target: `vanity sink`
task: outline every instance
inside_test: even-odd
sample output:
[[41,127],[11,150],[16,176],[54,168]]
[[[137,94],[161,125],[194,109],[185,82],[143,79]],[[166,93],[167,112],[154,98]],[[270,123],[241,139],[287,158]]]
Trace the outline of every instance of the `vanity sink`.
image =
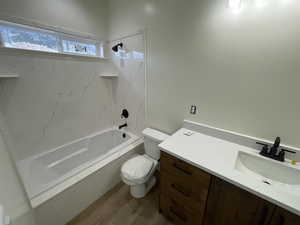
[[235,169],[244,174],[260,180],[265,183],[270,185],[290,187],[294,187],[300,185],[300,169],[286,163],[280,162],[260,156],[259,154],[242,152],[240,151],[238,154],[235,165]]

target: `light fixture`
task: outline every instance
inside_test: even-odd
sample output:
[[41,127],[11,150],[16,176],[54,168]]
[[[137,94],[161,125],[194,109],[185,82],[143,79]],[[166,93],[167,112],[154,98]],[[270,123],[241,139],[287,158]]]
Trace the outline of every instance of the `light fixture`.
[[239,10],[241,7],[242,2],[241,1],[243,0],[228,0],[228,7],[231,9],[235,10]]
[[145,6],[145,10],[147,14],[152,15],[155,13],[155,8],[153,4],[149,3],[148,2]]
[[266,0],[256,0],[255,2],[257,7],[260,8],[262,8],[268,4],[268,1]]

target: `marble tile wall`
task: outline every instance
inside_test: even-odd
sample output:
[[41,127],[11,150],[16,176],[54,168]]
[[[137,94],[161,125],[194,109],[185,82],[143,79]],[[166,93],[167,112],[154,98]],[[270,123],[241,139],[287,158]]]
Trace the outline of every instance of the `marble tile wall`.
[[[20,74],[20,79],[0,79],[0,111],[4,120],[0,128],[12,152],[14,159],[18,161],[30,156],[43,152],[94,132],[124,123],[126,121],[120,118],[121,111],[125,108],[129,111],[128,126],[127,130],[139,136],[145,125],[145,64],[143,35],[138,35],[122,40],[125,48],[117,54],[112,54],[112,61],[92,59],[81,57],[74,57],[58,56],[49,54],[31,53],[6,49],[0,50],[0,72],[7,72]],[[108,79],[100,78],[99,74],[118,70],[119,77],[115,79]],[[117,43],[113,41],[110,45]]]
[[[112,46],[120,42],[124,43],[124,48],[117,53],[112,53],[112,61],[119,71],[119,78],[112,81],[112,88],[114,119],[114,123],[117,125],[122,124],[127,120],[128,126],[127,130],[137,135],[141,135],[142,130],[145,128],[145,58],[144,39],[143,34],[115,41],[110,44]],[[129,112],[129,118],[125,120],[120,118],[121,111],[126,108]]]
[[113,126],[112,89],[112,85],[111,81],[99,77],[99,74],[110,71],[111,63],[105,60],[92,59],[81,57],[69,57],[10,50],[0,50],[0,68],[1,72],[11,72],[19,74],[21,78],[15,79],[0,79],[0,110],[3,116],[3,120],[1,128],[6,140],[10,145],[15,160],[20,160],[32,155],[48,150],[73,140],[87,135],[93,132]]
[[[39,154],[61,145],[99,130],[118,125],[123,122],[120,118],[121,109],[128,108],[130,115],[128,122],[129,126],[128,130],[140,136],[145,124],[145,99],[144,58],[143,39],[141,35],[124,41],[126,48],[126,55],[114,55],[112,60],[100,60],[81,57],[58,56],[51,54],[44,54],[8,49],[0,49],[0,73],[18,73],[21,78],[13,79],[0,79],[0,134],[2,134],[14,161],[18,161],[33,155]],[[21,213],[25,215],[20,217],[20,225],[24,223],[24,218],[28,220],[28,224],[33,224],[32,220],[37,220],[37,223],[50,224],[53,219],[52,214],[57,207],[53,207],[54,201],[56,206],[58,202],[53,200],[34,211],[30,210],[26,197],[22,195],[17,203],[23,207]],[[60,215],[55,219],[58,224],[62,224],[80,211],[79,206],[71,201],[75,199],[63,199],[61,206],[69,209],[67,214]],[[100,78],[99,74],[119,70],[119,78],[115,79]],[[94,196],[81,195],[81,202],[93,201]],[[79,185],[72,187],[74,194],[83,193]],[[119,176],[110,176],[109,181],[118,181]],[[120,168],[116,167],[113,171],[116,175]],[[93,194],[100,192],[98,188]],[[69,192],[62,192],[69,196]],[[107,188],[107,183],[102,184]],[[15,219],[14,224],[19,224]]]

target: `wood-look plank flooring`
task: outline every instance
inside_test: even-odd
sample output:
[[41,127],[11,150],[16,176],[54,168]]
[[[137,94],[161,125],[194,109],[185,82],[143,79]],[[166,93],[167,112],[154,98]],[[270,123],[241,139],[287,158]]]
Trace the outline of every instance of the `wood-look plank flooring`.
[[121,183],[114,188],[98,200],[85,210],[79,215],[66,225],[173,225],[163,217],[158,211],[158,197],[159,199],[158,187],[154,187],[147,195],[145,198],[139,199],[134,199],[130,194],[129,186]]

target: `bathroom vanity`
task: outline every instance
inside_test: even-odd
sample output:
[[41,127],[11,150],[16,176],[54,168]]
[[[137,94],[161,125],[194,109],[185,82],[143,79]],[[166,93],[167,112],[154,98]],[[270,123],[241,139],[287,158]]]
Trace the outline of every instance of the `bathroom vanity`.
[[244,190],[221,179],[207,173],[166,153],[162,153],[161,162],[161,181],[160,204],[160,208],[164,215],[171,219],[175,224],[186,225],[198,225],[202,224],[207,225],[290,225],[300,225],[300,217]]
[[202,224],[198,221],[202,221],[204,216],[207,198],[209,191],[212,176],[211,175],[172,156],[166,153],[162,152],[161,157],[161,170],[160,177],[161,175],[160,204],[160,208],[165,215],[178,224],[189,224],[191,225]]
[[271,183],[265,183],[255,177],[253,177],[238,170],[237,163],[241,152],[249,154],[257,154],[256,151],[247,147],[189,130],[182,128],[166,141],[159,145],[162,151],[161,156],[161,169],[160,174],[161,178],[160,193],[160,211],[167,217],[176,224],[181,225],[300,225],[300,199],[299,194],[293,192],[298,188],[283,190],[290,185],[281,187],[270,179],[268,181]]

